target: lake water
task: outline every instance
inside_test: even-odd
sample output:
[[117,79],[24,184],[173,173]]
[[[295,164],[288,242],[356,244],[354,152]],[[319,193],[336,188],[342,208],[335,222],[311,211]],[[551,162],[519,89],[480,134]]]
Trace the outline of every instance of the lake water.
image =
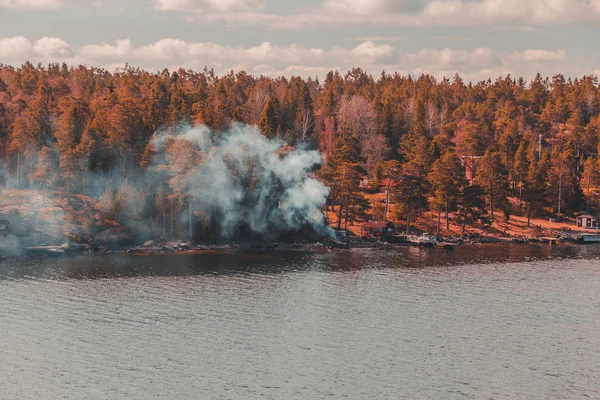
[[0,263],[0,399],[406,399],[600,398],[600,247],[490,245],[459,248],[453,251],[406,248],[394,251],[354,250],[317,254],[295,253],[153,256],[99,255],[67,258],[8,260]]

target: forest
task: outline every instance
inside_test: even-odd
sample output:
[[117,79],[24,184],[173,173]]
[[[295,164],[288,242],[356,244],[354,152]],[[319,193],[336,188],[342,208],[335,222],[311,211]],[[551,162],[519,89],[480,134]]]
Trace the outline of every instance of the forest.
[[[191,167],[209,158],[211,147],[194,146],[167,137],[184,127],[204,127],[212,139],[240,124],[257,127],[266,140],[280,142],[279,152],[318,151],[324,160],[302,167],[329,189],[322,205],[331,225],[339,228],[352,221],[395,219],[410,229],[412,221],[429,210],[448,224],[449,218],[463,225],[487,224],[516,215],[559,219],[598,210],[600,177],[598,155],[600,127],[600,94],[597,76],[575,78],[537,76],[530,81],[510,76],[474,83],[463,81],[459,75],[441,81],[427,75],[416,77],[383,72],[375,78],[358,67],[343,74],[332,70],[323,79],[252,76],[243,71],[219,76],[209,69],[199,72],[183,70],[154,73],[128,67],[112,73],[99,68],[53,64],[45,66],[27,63],[18,68],[0,64],[0,157],[3,161],[0,183],[5,190],[39,190],[49,197],[63,195],[68,203],[67,218],[78,223],[80,237],[92,237],[104,222],[74,199],[93,198],[99,209],[113,221],[140,230],[142,237],[210,237],[222,235],[226,214],[207,215],[201,196],[192,197],[189,191],[215,190],[215,185],[189,185]],[[233,175],[252,194],[257,186],[249,160]],[[281,207],[279,181],[272,182],[272,192],[252,199],[267,207]],[[227,230],[227,235],[243,235],[256,231],[242,214]],[[393,207],[371,204],[367,199],[368,193],[385,190]],[[157,132],[167,132],[160,167],[156,169]],[[473,178],[464,171],[476,166]]]

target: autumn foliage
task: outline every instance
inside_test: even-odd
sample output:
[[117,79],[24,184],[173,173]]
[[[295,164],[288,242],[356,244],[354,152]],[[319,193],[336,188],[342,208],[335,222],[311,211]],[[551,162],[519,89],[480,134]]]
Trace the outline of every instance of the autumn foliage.
[[[39,188],[87,195],[106,203],[110,196],[111,214],[152,220],[166,236],[186,229],[172,215],[188,210],[185,197],[188,168],[206,156],[180,142],[168,143],[163,182],[155,187],[137,186],[135,177],[150,169],[155,155],[150,141],[157,129],[173,129],[182,124],[205,125],[217,133],[226,130],[234,121],[258,126],[266,137],[285,141],[288,145],[319,149],[326,159],[317,176],[331,188],[328,204],[342,221],[363,217],[369,212],[362,191],[375,188],[387,177],[401,182],[390,189],[390,201],[398,204],[398,215],[409,220],[427,209],[446,215],[453,212],[462,222],[510,216],[511,211],[530,216],[558,216],[594,210],[600,205],[596,188],[600,182],[597,159],[600,123],[600,95],[597,77],[588,76],[572,80],[559,75],[548,79],[538,75],[531,81],[506,77],[475,83],[465,83],[458,75],[450,79],[437,80],[430,76],[413,77],[382,73],[377,79],[356,68],[345,74],[330,71],[322,82],[318,79],[256,77],[243,72],[218,76],[209,70],[197,72],[183,70],[152,73],[130,67],[113,73],[102,69],[61,65],[35,66],[27,63],[18,68],[0,65],[0,156],[5,170],[0,179],[7,189]],[[479,159],[477,177],[472,181],[465,179],[463,157]],[[135,197],[150,193],[153,201],[137,205]],[[92,177],[104,176],[112,184],[100,187]],[[508,198],[517,199],[518,210],[511,209]]]

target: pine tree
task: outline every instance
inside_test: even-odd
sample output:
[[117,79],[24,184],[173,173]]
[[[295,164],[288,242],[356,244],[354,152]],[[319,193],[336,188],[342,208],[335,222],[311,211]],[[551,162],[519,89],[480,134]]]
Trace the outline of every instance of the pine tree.
[[276,137],[279,125],[278,104],[277,100],[273,98],[270,98],[265,105],[261,117],[259,124],[259,127],[261,131],[267,138],[272,139]]
[[434,163],[431,171],[427,177],[432,186],[434,191],[434,204],[438,212],[438,235],[439,233],[439,221],[442,210],[445,212],[446,229],[449,230],[449,212],[456,210],[457,201],[462,188],[466,183],[464,169],[456,156],[452,152],[448,152]]
[[462,226],[462,234],[465,233],[466,224],[472,224],[477,221],[481,221],[486,214],[486,206],[484,198],[485,193],[482,187],[478,185],[470,185],[463,188],[460,193],[458,201],[458,221]]
[[495,219],[495,207],[500,207],[504,212],[506,216],[509,216],[509,206],[507,198],[508,192],[508,174],[502,162],[500,154],[492,151],[488,150],[478,164],[475,180],[483,189],[488,199],[489,211],[492,224]]

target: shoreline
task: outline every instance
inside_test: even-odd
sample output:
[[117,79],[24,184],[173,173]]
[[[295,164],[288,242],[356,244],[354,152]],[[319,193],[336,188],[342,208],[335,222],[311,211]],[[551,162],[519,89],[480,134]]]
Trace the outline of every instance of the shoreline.
[[426,249],[449,252],[453,251],[457,248],[466,247],[500,245],[509,245],[530,246],[534,245],[567,246],[579,247],[583,245],[569,241],[562,241],[557,239],[552,241],[532,240],[516,240],[496,238],[485,238],[485,240],[472,240],[447,247],[442,242],[436,246],[420,246],[406,242],[390,243],[375,242],[367,243],[350,244],[346,246],[331,246],[318,243],[310,244],[291,244],[287,243],[274,245],[240,244],[204,245],[203,244],[191,245],[185,243],[173,246],[139,246],[126,248],[92,250],[89,246],[79,245],[73,247],[59,246],[41,246],[33,248],[24,248],[21,255],[1,255],[0,259],[10,259],[60,257],[78,255],[125,255],[137,257],[179,255],[259,254],[306,253],[328,253],[341,251],[362,250],[366,249],[384,251],[393,251],[398,249],[411,248]]

